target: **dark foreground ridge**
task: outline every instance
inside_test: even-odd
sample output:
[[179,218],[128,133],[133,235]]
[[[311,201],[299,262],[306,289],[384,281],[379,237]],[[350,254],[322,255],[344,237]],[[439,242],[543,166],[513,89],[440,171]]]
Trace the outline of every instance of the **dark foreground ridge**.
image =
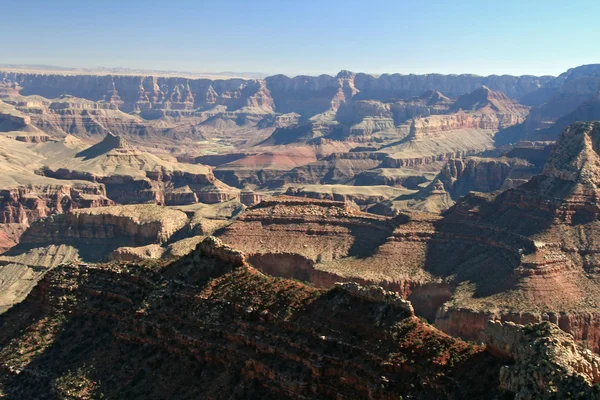
[[[383,289],[342,283],[329,290],[319,290],[298,281],[268,277],[248,265],[244,254],[221,244],[219,240],[209,237],[192,254],[168,265],[158,263],[90,265],[63,265],[49,272],[24,302],[10,309],[0,320],[0,395],[13,399],[75,398],[246,398],[435,399],[508,399],[516,397],[521,399],[568,398],[563,393],[579,393],[581,398],[595,398],[593,385],[598,379],[598,357],[579,348],[568,335],[545,325],[522,328],[516,325],[494,324],[490,330],[491,351],[450,337],[414,316],[410,303]],[[544,364],[531,379],[531,363]]]

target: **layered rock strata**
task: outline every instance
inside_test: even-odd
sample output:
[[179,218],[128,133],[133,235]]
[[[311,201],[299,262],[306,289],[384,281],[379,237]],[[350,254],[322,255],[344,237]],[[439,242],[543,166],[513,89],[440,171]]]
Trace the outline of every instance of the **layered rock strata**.
[[108,197],[120,204],[153,202],[158,204],[177,205],[198,203],[216,203],[230,200],[239,197],[239,191],[226,185],[215,178],[210,168],[201,165],[181,164],[166,161],[152,154],[140,151],[131,146],[121,137],[109,133],[101,142],[76,154],[70,159],[58,161],[44,167],[41,173],[52,178],[66,180],[76,179],[102,183],[107,189]]
[[319,260],[329,260],[349,256],[360,256],[368,253],[382,243],[392,230],[394,223],[385,218],[362,213],[342,202],[298,198],[283,196],[263,201],[238,217],[234,223],[223,230],[219,235],[220,239],[250,255],[259,254],[295,253],[314,261]]
[[[129,264],[88,266],[64,265],[48,273],[24,303],[10,310],[0,321],[0,389],[14,398],[41,398],[50,391],[58,396],[109,397],[113,395],[222,398],[226,396],[291,398],[308,397],[319,399],[342,395],[348,398],[396,399],[400,396],[421,399],[436,397],[456,399],[466,395],[476,398],[493,398],[501,393],[498,388],[499,360],[475,347],[447,336],[412,316],[400,299],[392,301],[362,290],[343,287],[323,292],[296,282],[268,277],[247,266],[235,251],[213,242],[204,244],[191,256],[167,267],[142,267]],[[28,346],[32,339],[37,343],[35,349]]]

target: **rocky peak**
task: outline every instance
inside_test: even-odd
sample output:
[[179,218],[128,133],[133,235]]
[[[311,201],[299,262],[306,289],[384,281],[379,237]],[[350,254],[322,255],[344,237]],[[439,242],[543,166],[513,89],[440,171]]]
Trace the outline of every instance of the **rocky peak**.
[[585,122],[583,123],[576,123],[567,128],[561,135],[543,171],[543,175],[568,181],[576,182],[588,187],[597,188],[600,184],[600,122]]
[[431,106],[436,104],[450,102],[450,99],[442,94],[441,92],[434,90],[430,89],[421,94],[419,97],[420,100],[424,100],[426,103],[426,105]]
[[452,106],[451,111],[456,112],[462,109],[464,111],[476,111],[484,109],[489,109],[494,112],[527,114],[526,108],[515,102],[503,93],[493,91],[484,85],[470,93],[460,96],[456,102]]
[[116,151],[120,152],[127,151],[131,151],[135,149],[122,137],[114,134],[110,132],[108,132],[104,139],[100,142],[81,152],[77,154],[77,157],[89,158],[93,158],[112,151]]
[[356,73],[346,70],[341,70],[336,76],[337,79],[353,79],[356,75]]

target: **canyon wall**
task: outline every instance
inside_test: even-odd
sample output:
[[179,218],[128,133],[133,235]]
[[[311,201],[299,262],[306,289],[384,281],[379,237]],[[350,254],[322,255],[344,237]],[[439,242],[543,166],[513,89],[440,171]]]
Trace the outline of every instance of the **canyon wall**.
[[38,219],[52,214],[66,212],[76,209],[107,206],[115,203],[107,197],[105,185],[84,182],[73,182],[72,184],[40,185],[21,186],[7,189],[0,189],[0,224],[6,224],[15,223],[27,225]]
[[184,212],[148,204],[143,205],[117,206],[75,210],[62,214],[54,215],[35,221],[21,236],[19,245],[14,251],[23,252],[30,248],[34,248],[62,244],[78,248],[82,258],[86,260],[102,260],[114,249],[125,246],[134,247],[164,243],[177,232],[187,226],[188,218]]
[[150,113],[166,109],[185,111],[223,104],[229,110],[238,110],[245,107],[254,108],[269,112],[276,111],[282,113],[294,112],[309,116],[337,108],[341,103],[351,98],[383,100],[419,96],[428,90],[437,90],[450,97],[457,97],[484,85],[493,90],[501,91],[513,98],[519,98],[550,82],[553,77],[512,76],[441,75],[437,74],[415,75],[385,74],[379,77],[342,71],[335,77],[323,75],[317,77],[299,76],[292,78],[281,75],[269,77],[264,80],[247,80],[239,79],[217,80],[148,76],[88,75],[51,75],[8,72],[0,72],[0,81],[12,85],[19,85],[22,95],[39,95],[50,99],[59,97],[66,94],[93,101],[101,101],[113,104],[126,112],[136,111]]

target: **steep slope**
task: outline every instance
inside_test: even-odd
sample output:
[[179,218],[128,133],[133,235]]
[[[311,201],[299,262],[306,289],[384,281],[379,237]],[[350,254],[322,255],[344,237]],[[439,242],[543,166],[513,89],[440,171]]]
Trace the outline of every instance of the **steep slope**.
[[24,302],[0,317],[0,394],[15,399],[76,397],[81,399],[122,396],[130,398],[305,398],[322,399],[334,397],[383,399],[464,399],[535,398],[543,400],[575,394],[596,400],[600,358],[574,344],[572,338],[548,324],[525,326],[490,324],[487,330],[488,350],[449,337],[414,316],[410,303],[378,287],[365,287],[352,283],[338,284],[329,291],[315,289],[298,282],[265,276],[248,265],[243,254],[208,237],[192,255],[169,265],[153,264],[63,265],[49,272]]
[[48,270],[62,263],[81,260],[87,262],[104,260],[113,250],[125,246],[136,247],[150,245],[158,246],[168,241],[176,233],[188,230],[188,216],[180,211],[148,204],[140,205],[101,207],[90,209],[80,209],[40,219],[34,222],[23,233],[18,244],[0,257],[0,312],[22,300],[36,283]]
[[[166,267],[126,265],[87,266],[65,265],[50,272],[23,304],[10,310],[1,320],[0,387],[2,393],[17,399],[74,396],[83,398],[110,397],[118,394],[134,398],[152,397],[257,398],[328,398],[337,393],[349,398],[371,397],[381,399],[409,396],[413,398],[443,397],[453,399],[466,395],[482,398],[492,398],[500,393],[497,379],[501,362],[478,348],[448,337],[412,316],[409,303],[376,288],[342,285],[330,291],[320,291],[296,282],[269,278],[246,265],[241,254],[230,249],[205,243],[193,256]],[[476,366],[486,371],[476,382],[472,376]]]

